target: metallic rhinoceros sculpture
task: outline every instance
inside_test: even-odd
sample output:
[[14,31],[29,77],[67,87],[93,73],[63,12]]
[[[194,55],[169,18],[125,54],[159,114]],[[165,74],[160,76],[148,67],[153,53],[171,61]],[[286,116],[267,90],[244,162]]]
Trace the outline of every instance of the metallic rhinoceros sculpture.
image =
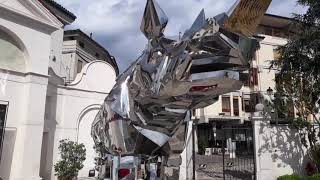
[[[190,110],[207,106],[217,101],[219,95],[238,90],[243,86],[239,79],[239,72],[248,69],[250,60],[259,46],[258,42],[253,36],[260,20],[270,4],[271,0],[238,0],[228,13],[223,13],[206,20],[204,10],[202,10],[191,27],[177,40],[168,39],[163,33],[168,21],[167,16],[154,0],[147,0],[146,6],[141,25],[141,30],[148,40],[147,46],[140,57],[126,70],[117,78],[115,85],[105,100],[92,126],[92,136],[96,144],[100,144],[109,154],[153,156],[164,150],[161,149],[175,133],[186,118],[190,116]],[[133,47],[135,42],[132,42]]]

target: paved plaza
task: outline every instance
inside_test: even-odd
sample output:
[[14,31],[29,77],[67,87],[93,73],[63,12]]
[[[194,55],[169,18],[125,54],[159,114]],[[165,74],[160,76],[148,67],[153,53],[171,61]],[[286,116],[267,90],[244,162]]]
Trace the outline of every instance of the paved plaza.
[[[223,179],[223,159],[222,155],[212,155],[208,156],[202,155],[196,155],[196,163],[197,179],[201,180],[214,179],[218,180]],[[252,179],[254,174],[254,165],[253,160],[252,158],[247,156],[248,157],[238,157],[234,159],[225,158],[225,173],[226,179],[232,178],[233,179]],[[200,165],[202,164],[206,164],[206,168],[201,168]]]

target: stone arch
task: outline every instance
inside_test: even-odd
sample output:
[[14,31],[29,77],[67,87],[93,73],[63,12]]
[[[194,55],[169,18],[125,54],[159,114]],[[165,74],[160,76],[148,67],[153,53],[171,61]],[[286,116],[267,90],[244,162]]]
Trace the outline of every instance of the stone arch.
[[0,48],[2,51],[2,53],[0,53],[0,68],[3,69],[19,72],[26,72],[27,70],[28,61],[29,57],[27,50],[24,44],[20,38],[13,32],[7,28],[3,26],[0,26]]
[[79,177],[87,177],[90,170],[94,169],[95,164],[94,163],[94,157],[96,157],[96,154],[93,148],[94,144],[93,140],[91,136],[91,125],[95,118],[101,107],[101,104],[93,104],[89,106],[88,106],[81,111],[78,117],[77,132],[77,141],[78,143],[82,143],[85,145],[86,149],[86,159],[84,162],[84,168],[81,169],[79,173]]
[[90,111],[97,110],[99,111],[101,108],[101,104],[93,104],[91,105],[90,105],[86,107],[79,113],[77,121],[77,128],[78,132],[77,132],[79,135],[79,127],[82,120],[85,115]]

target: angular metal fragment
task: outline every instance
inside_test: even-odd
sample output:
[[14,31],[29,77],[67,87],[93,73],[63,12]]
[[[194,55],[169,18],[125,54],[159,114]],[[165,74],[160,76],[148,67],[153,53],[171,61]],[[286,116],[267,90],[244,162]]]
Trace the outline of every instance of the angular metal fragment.
[[147,0],[147,2],[144,13],[140,29],[148,39],[153,39],[161,36],[168,22],[168,18],[164,12],[157,3],[153,0]]
[[245,36],[253,36],[259,23],[264,15],[270,4],[272,0],[237,0],[237,1],[228,12],[227,14],[229,17],[224,23],[224,28],[227,30],[244,35]]
[[182,38],[182,40],[184,40],[191,39],[194,34],[202,29],[206,23],[206,21],[204,9],[202,9],[196,19],[193,23],[190,29],[187,30],[184,34]]

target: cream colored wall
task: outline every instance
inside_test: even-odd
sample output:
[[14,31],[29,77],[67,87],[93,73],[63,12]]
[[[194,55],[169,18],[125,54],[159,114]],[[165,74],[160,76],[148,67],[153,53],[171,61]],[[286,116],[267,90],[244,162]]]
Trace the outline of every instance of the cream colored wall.
[[7,117],[7,121],[5,130],[10,132],[4,135],[4,148],[1,156],[6,158],[1,160],[0,170],[0,174],[5,180],[14,179],[37,178],[39,173],[39,167],[41,148],[44,114],[45,100],[47,84],[47,77],[43,76],[19,74],[9,74],[5,71],[0,71],[0,80],[4,83],[1,87],[0,100],[9,102]]
[[21,43],[22,43],[26,50],[25,57],[27,66],[26,71],[27,72],[32,72],[45,75],[48,73],[49,60],[51,45],[51,38],[50,34],[47,34],[39,31],[16,23],[5,19],[0,17],[0,26],[2,26],[10,30],[14,33],[17,38],[18,36]]
[[[93,141],[91,137],[91,124],[94,119],[97,112],[106,97],[115,83],[116,76],[114,68],[106,62],[100,61],[94,61],[87,64],[77,76],[74,82],[67,86],[57,85],[51,85],[48,89],[48,94],[50,101],[46,103],[47,110],[52,112],[52,114],[47,116],[48,120],[46,126],[53,137],[48,144],[52,144],[51,148],[52,154],[48,154],[47,157],[53,161],[46,165],[48,170],[51,170],[45,174],[51,176],[50,179],[55,179],[53,166],[59,159],[59,154],[58,147],[60,139],[68,139],[84,144],[87,150],[87,159],[84,163],[85,167],[79,172],[79,177],[87,177],[89,170],[93,169],[94,167],[93,157],[95,157],[95,152],[93,148]],[[98,77],[100,81],[96,81]]]
[[5,69],[21,72],[25,72],[26,68],[26,61],[24,57],[24,48],[19,45],[12,37],[8,36],[8,33],[0,28],[0,47],[1,51],[0,56],[0,68]]
[[[266,91],[270,86],[274,91],[275,87],[275,83],[274,81],[276,70],[269,70],[271,60],[274,60],[273,53],[273,49],[278,46],[286,44],[287,40],[282,38],[268,36],[266,35],[260,35],[266,38],[260,43],[261,47],[257,52],[257,56],[255,66],[257,66],[259,72],[258,75],[258,87],[257,91],[264,93],[266,93]],[[201,122],[208,122],[208,118],[218,118],[216,117],[222,118],[218,114],[222,112],[222,108],[221,95],[217,102],[207,107],[203,108],[203,110],[199,109],[196,112],[196,118],[201,120]],[[246,113],[242,111],[242,100],[239,100],[239,119],[249,119],[247,118],[252,115],[250,113]],[[253,92],[249,87],[244,86],[236,93],[230,93],[225,95],[229,96],[231,95],[236,96],[240,96],[237,94],[247,93]],[[232,103],[232,98],[230,98],[231,112],[233,108]]]
[[73,80],[75,78],[74,74],[76,74],[76,66],[77,54],[76,56],[77,41],[75,40],[70,40],[68,41],[64,41],[63,43],[63,47],[62,56],[63,66],[66,72],[66,74],[65,76],[67,81]]
[[275,83],[274,81],[275,79],[275,75],[276,71],[275,70],[271,70],[269,69],[271,60],[274,60],[273,53],[273,49],[279,46],[284,45],[287,43],[286,39],[264,35],[265,39],[260,43],[261,47],[259,51],[258,49],[257,56],[257,63],[259,70],[259,75],[258,73],[259,81],[259,90],[265,92],[270,86],[274,91],[275,87]]
[[[11,38],[16,42],[23,53],[23,57],[19,56],[20,60],[25,62],[25,70],[15,69],[2,66],[0,72],[0,101],[8,101],[9,104],[4,139],[4,148],[1,155],[5,158],[1,161],[0,170],[0,176],[5,180],[27,180],[39,179],[41,148],[44,123],[46,95],[48,82],[48,76],[49,59],[51,48],[51,33],[57,29],[55,25],[46,20],[41,17],[47,17],[46,14],[41,14],[41,10],[36,13],[28,9],[39,10],[38,3],[27,1],[15,1],[5,4],[0,4],[0,29],[7,33],[7,37]],[[8,61],[8,59],[1,59],[1,61]],[[24,7],[28,3],[28,8]]]
[[[78,36],[74,38],[76,39],[74,40],[65,40],[63,43],[63,55],[65,63],[65,64],[69,64],[70,70],[69,76],[68,80],[73,80],[75,79],[78,72],[77,73],[77,68],[78,60],[80,60],[83,62],[83,66],[87,63],[98,60],[102,60],[105,61],[109,60],[109,56],[102,50],[82,36]],[[80,47],[78,43],[80,42],[84,43],[84,47]],[[101,56],[97,57],[95,57],[95,53],[97,53]]]
[[256,169],[257,180],[276,180],[280,176],[290,174],[295,174],[304,175],[306,164],[309,161],[307,156],[305,147],[301,143],[300,137],[298,131],[285,125],[283,126],[279,126],[271,125],[267,120],[260,117],[254,117],[253,123],[254,133],[254,138]]
[[66,70],[65,66],[66,66],[63,61],[62,57],[63,39],[64,29],[60,28],[62,29],[60,29],[56,31],[51,34],[51,44],[50,59],[49,64],[50,66],[57,75],[61,77],[66,77]]
[[[58,141],[65,138],[75,141],[83,142],[88,150],[88,161],[85,162],[86,166],[82,174],[85,176],[94,165],[92,161],[93,153],[92,141],[90,135],[90,128],[98,107],[102,103],[115,82],[116,75],[113,67],[106,63],[100,61],[91,63],[84,67],[84,71],[79,75],[77,80],[71,86],[65,86],[61,77],[66,76],[66,66],[75,66],[76,55],[65,58],[62,54],[63,28],[56,27],[56,24],[45,24],[49,22],[40,22],[42,19],[36,15],[38,20],[31,20],[22,15],[15,16],[10,15],[12,8],[5,13],[1,9],[0,14],[0,29],[9,34],[4,36],[12,37],[22,50],[24,56],[19,59],[25,63],[25,70],[8,71],[10,68],[4,66],[0,67],[0,103],[9,103],[4,140],[4,147],[2,154],[3,159],[0,165],[0,177],[5,180],[33,180],[40,179],[39,174],[46,179],[55,179],[53,169],[53,165],[58,159]],[[32,12],[23,7],[22,4],[11,1],[5,5],[16,6],[12,9],[19,9],[26,14],[33,15]],[[63,64],[65,61],[70,60],[70,64]],[[30,1],[20,1],[27,4]],[[93,105],[97,107],[87,109]],[[33,7],[36,11],[38,7]]]

